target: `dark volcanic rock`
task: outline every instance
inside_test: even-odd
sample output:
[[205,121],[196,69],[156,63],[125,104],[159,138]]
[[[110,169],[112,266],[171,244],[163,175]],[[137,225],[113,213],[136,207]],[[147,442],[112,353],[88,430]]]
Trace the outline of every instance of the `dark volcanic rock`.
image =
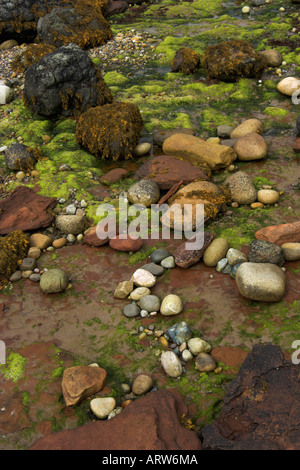
[[202,430],[203,440],[203,449],[210,450],[300,450],[300,411],[299,366],[285,360],[280,347],[270,344],[256,344],[243,363],[236,378],[228,385],[220,417]]
[[56,49],[55,51],[44,56],[38,63],[31,66],[26,70],[24,90],[25,103],[29,106],[32,112],[46,116],[55,116],[61,114],[68,116],[78,115],[85,111],[92,106],[103,105],[113,100],[109,90],[101,76],[94,66],[87,53],[75,44],[69,44]]
[[267,241],[263,240],[255,240],[250,243],[249,248],[249,262],[260,263],[272,263],[277,265],[281,267],[284,265],[285,261],[283,250],[277,245]]
[[5,163],[8,168],[12,170],[19,170],[26,171],[31,170],[34,166],[36,162],[36,158],[35,157],[28,147],[22,144],[18,143],[14,143],[6,150],[4,155],[5,157]]
[[201,450],[201,443],[195,432],[187,429],[180,424],[180,420],[183,415],[188,415],[188,410],[179,392],[168,390],[158,390],[150,393],[143,397],[137,399],[128,406],[120,413],[112,419],[104,421],[98,420],[75,429],[61,431],[47,436],[34,443],[30,450],[160,450]]
[[57,201],[55,198],[51,198],[39,195],[29,188],[25,186],[18,186],[11,194],[8,198],[0,201],[0,234],[2,235],[7,234],[15,230],[29,231],[49,226],[52,222],[54,217],[49,211],[57,206]]
[[206,231],[204,234],[204,240],[203,247],[199,249],[187,249],[187,244],[191,243],[193,240],[188,241],[183,243],[177,248],[173,254],[175,261],[176,265],[183,268],[187,268],[196,263],[200,260],[204,252],[209,245],[213,239],[213,235]]

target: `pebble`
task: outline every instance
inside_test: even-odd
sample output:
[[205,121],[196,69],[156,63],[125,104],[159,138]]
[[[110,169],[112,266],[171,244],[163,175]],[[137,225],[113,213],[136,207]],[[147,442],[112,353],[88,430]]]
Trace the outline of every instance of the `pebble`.
[[138,182],[131,186],[128,191],[127,195],[128,201],[132,204],[140,204],[146,206],[144,207],[149,207],[153,204],[155,204],[159,201],[160,197],[160,191],[159,187],[155,181],[151,180],[146,180],[146,179]]
[[221,125],[217,127],[217,133],[218,137],[225,138],[230,138],[230,135],[234,128],[232,126],[226,125]]
[[74,234],[70,233],[69,235],[68,233],[66,240],[67,238],[67,242],[72,243],[74,243],[76,240],[76,236]]
[[142,269],[144,269],[148,271],[155,276],[161,276],[164,272],[164,268],[161,266],[155,263],[151,262],[152,263],[147,264],[142,267]]
[[161,262],[161,266],[166,269],[172,269],[176,267],[175,261],[173,256],[168,256],[168,257],[162,260]]
[[148,312],[159,311],[161,302],[160,303],[160,299],[157,296],[153,295],[146,295],[142,296],[139,303],[142,310],[146,310]]
[[52,243],[52,238],[51,238],[48,236],[40,233],[36,233],[32,235],[31,235],[29,239],[30,245],[31,247],[35,247],[41,249],[39,250],[44,250],[48,248]]
[[286,77],[280,81],[277,85],[277,90],[281,93],[288,96],[292,96],[294,92],[300,89],[300,79],[293,77]]
[[211,351],[211,347],[207,342],[200,338],[196,337],[192,338],[187,342],[188,349],[194,356],[196,356],[202,352],[206,352],[207,353]]
[[242,137],[253,132],[258,132],[256,133],[262,134],[264,129],[264,125],[262,121],[256,118],[250,118],[252,119],[248,119],[243,122],[232,131],[230,135],[230,139],[233,139]]
[[130,303],[132,304],[128,304],[123,307],[123,313],[126,317],[130,318],[138,316],[140,314],[141,310],[135,302]]
[[169,346],[169,342],[168,341],[164,336],[160,336],[159,338],[159,342],[161,346],[165,349],[168,349]]
[[212,267],[217,266],[218,262],[224,258],[229,249],[229,245],[228,241],[224,238],[215,238],[211,243],[205,251],[203,257],[203,261],[207,266],[211,266]]
[[192,337],[192,333],[190,328],[186,322],[182,320],[182,322],[176,324],[171,327],[167,330],[167,333],[170,339],[177,345],[181,345],[186,342]]
[[29,277],[30,280],[35,282],[39,282],[41,277],[41,275],[37,273],[32,273]]
[[126,394],[130,393],[131,389],[131,388],[128,384],[124,383],[122,383],[121,386],[122,389],[125,394]]
[[228,263],[228,259],[226,258],[221,259],[217,264],[216,269],[217,272],[222,272],[224,270]]
[[80,206],[83,208],[86,208],[88,204],[83,198],[80,202]]
[[61,215],[57,215],[55,219],[55,224],[58,229],[62,232],[66,234],[70,234],[77,235],[85,230],[86,225],[86,221],[84,216],[75,214],[76,215],[62,214]]
[[25,174],[23,171],[18,171],[20,172],[17,172],[15,176],[16,176],[16,179],[21,180],[24,178],[25,178],[26,175]]
[[19,269],[22,271],[27,271],[32,270],[32,272],[35,268],[37,264],[36,260],[37,259],[28,257],[23,259]]
[[104,419],[108,417],[109,413],[111,413],[115,408],[116,404],[116,400],[112,397],[103,397],[99,398],[95,398],[90,401],[90,408],[93,413],[100,419]]
[[140,143],[134,148],[133,152],[134,156],[139,157],[146,155],[150,152],[151,148],[151,144],[147,142],[143,142],[141,143]]
[[284,265],[285,261],[284,253],[281,247],[273,243],[269,242],[265,240],[255,240],[250,243],[249,248],[249,262],[256,263],[270,263],[275,264],[281,267]]
[[192,360],[193,358],[193,356],[191,352],[187,349],[186,348],[183,352],[182,350],[182,359],[186,362],[188,362]]
[[19,270],[15,272],[11,275],[9,280],[12,282],[14,282],[19,281],[22,277],[22,272]]
[[262,189],[257,192],[257,198],[260,203],[267,205],[276,204],[274,203],[278,202],[280,196],[278,192],[274,190],[270,189]]
[[46,271],[42,275],[40,281],[40,287],[42,291],[47,294],[63,292],[68,287],[69,283],[69,276],[63,270],[54,268],[56,269],[50,269]]
[[133,282],[131,281],[122,281],[124,282],[120,282],[116,288],[114,294],[114,298],[120,299],[124,299],[128,297],[128,295],[132,292],[133,288]]
[[67,244],[67,239],[65,238],[61,238],[54,240],[52,244],[52,246],[56,249],[57,249],[61,248]]
[[266,142],[263,137],[256,132],[252,132],[238,139],[232,149],[237,153],[239,161],[251,161],[258,160],[262,159],[266,157],[268,153],[268,147]]
[[149,288],[145,287],[139,287],[135,289],[130,293],[129,299],[137,301],[140,300],[141,297],[145,295],[149,295],[151,292]]
[[107,419],[108,420],[113,418],[122,411],[122,407],[117,407],[108,414]]
[[263,203],[259,202],[256,202],[252,203],[250,207],[253,209],[263,208],[264,207]]
[[28,257],[33,258],[37,260],[40,257],[41,253],[41,249],[36,247],[30,247],[28,253]]
[[33,275],[33,271],[31,270],[27,270],[29,271],[23,271],[22,274],[22,278],[27,279],[31,276],[32,273]]
[[296,243],[287,243],[289,242],[282,244],[281,247],[283,251],[285,259],[288,261],[293,261],[300,260],[300,243],[294,242]]
[[226,256],[227,259],[230,266],[234,266],[236,264],[240,263],[247,262],[247,256],[239,250],[232,248],[230,248],[227,253]]
[[146,287],[150,288],[154,286],[156,282],[156,277],[152,274],[149,272],[145,270],[140,268],[141,269],[136,270],[131,279],[137,287]]
[[168,250],[164,249],[157,249],[150,254],[150,260],[154,263],[159,264],[166,258],[170,257],[171,255],[171,254]]
[[164,370],[169,377],[176,378],[181,376],[183,371],[181,362],[177,355],[172,351],[166,351],[161,353],[161,363]]
[[72,205],[68,205],[66,208],[66,214],[71,215],[75,215],[76,213],[77,208],[76,207],[74,204],[70,204]]
[[214,370],[217,366],[217,364],[214,358],[210,355],[204,352],[201,352],[196,358],[195,362],[195,366],[199,371],[204,372],[209,372]]
[[[247,205],[252,203],[256,201],[257,197],[257,193],[255,188],[251,177],[246,173],[242,171],[239,171],[229,176],[225,181],[225,185],[229,187],[231,194],[232,199],[235,203],[243,205]],[[233,206],[233,202],[231,207],[237,207]]]
[[153,386],[153,379],[150,375],[141,373],[143,374],[138,375],[133,382],[132,386],[132,390],[133,394],[139,396],[144,394],[148,392]]
[[174,294],[168,294],[163,300],[161,304],[160,311],[161,314],[165,316],[177,315],[178,314],[182,312],[183,306],[182,301],[180,297]]

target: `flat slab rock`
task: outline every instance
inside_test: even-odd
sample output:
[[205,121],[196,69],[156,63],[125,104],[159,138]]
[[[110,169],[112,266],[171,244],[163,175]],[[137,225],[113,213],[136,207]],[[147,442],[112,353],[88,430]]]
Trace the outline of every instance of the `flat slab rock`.
[[298,222],[282,224],[266,227],[261,229],[255,233],[255,238],[259,240],[265,240],[280,246],[285,243],[291,242],[295,243],[300,241],[300,221],[296,221]]
[[55,208],[57,204],[56,198],[51,198],[37,194],[34,190],[25,186],[18,186],[10,195],[8,198],[0,201],[0,234],[4,235],[16,230],[28,231],[48,227],[52,223],[54,216],[49,211]]
[[188,410],[179,392],[168,390],[157,390],[149,393],[133,402],[120,413],[112,419],[104,421],[98,420],[77,428],[53,433],[37,441],[31,446],[30,450],[201,450],[201,442],[195,432],[184,427],[180,423],[180,419],[184,414],[188,416]]
[[300,450],[300,411],[299,366],[285,359],[280,347],[272,344],[256,344],[248,355],[242,365],[236,378],[231,382],[227,388],[223,406],[219,418],[211,424],[203,428],[202,432],[203,438],[203,449],[208,450]]

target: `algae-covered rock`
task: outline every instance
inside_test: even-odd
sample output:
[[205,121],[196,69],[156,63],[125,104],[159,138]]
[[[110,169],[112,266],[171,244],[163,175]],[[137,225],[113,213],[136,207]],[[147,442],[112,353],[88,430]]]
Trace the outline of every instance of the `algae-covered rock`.
[[17,269],[19,263],[18,262],[27,255],[29,244],[29,237],[21,231],[17,230],[12,232],[8,235],[0,238],[0,285],[8,281],[10,277]]
[[186,75],[196,73],[200,65],[201,56],[190,48],[185,47],[179,49],[176,53],[171,63],[171,68],[172,72],[180,72]]
[[4,155],[5,157],[5,163],[7,167],[12,170],[18,170],[27,171],[32,169],[36,163],[36,159],[32,151],[26,146],[22,144],[18,143],[14,143],[6,150]]
[[248,78],[256,78],[260,76],[266,65],[265,59],[262,55],[257,53],[251,44],[245,41],[237,40],[225,41],[207,48],[202,59],[202,63],[208,78],[214,78],[225,81],[232,81],[234,82],[243,77]]
[[143,121],[139,110],[135,104],[122,102],[115,102],[113,103],[91,108],[79,117],[76,130],[76,135],[77,141],[89,150],[92,154],[103,159],[107,158],[112,160],[132,158],[133,151],[139,140],[143,125]]

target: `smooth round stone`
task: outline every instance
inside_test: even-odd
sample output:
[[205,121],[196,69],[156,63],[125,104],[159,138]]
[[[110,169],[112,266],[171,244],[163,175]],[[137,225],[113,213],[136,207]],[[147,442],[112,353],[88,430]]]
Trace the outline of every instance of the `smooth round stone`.
[[135,395],[142,395],[148,392],[153,386],[153,380],[151,376],[147,374],[139,374],[135,379],[132,385],[132,393]]
[[206,352],[206,353],[210,352],[211,348],[211,347],[207,342],[200,338],[196,337],[194,337],[189,340],[187,344],[188,348],[193,355],[196,356],[202,352]]
[[22,273],[21,271],[17,271],[15,272],[11,275],[9,280],[11,281],[9,282],[14,282],[19,281],[22,277]]
[[71,215],[65,214],[67,215],[61,214],[63,215],[57,215],[55,219],[55,224],[58,229],[62,232],[66,234],[71,234],[76,235],[83,232],[85,228],[86,222],[85,217],[75,214],[77,215]]
[[123,281],[119,283],[115,290],[114,294],[114,298],[120,299],[124,299],[128,297],[128,295],[132,292],[133,288],[133,282],[131,281]]
[[157,296],[153,295],[145,295],[141,297],[140,302],[140,307],[142,310],[146,310],[148,312],[158,311],[160,308],[160,304],[161,304],[160,300]]
[[170,327],[167,332],[169,337],[175,344],[180,345],[181,345],[186,342],[192,337],[192,333],[188,325],[185,321],[183,321]]
[[191,352],[187,349],[183,351],[182,352],[182,359],[186,362],[188,362],[192,360],[193,358],[193,356]]
[[147,142],[143,142],[141,143],[140,143],[135,147],[133,152],[134,156],[139,157],[146,155],[150,152],[151,148],[151,144]]
[[160,191],[159,187],[155,181],[150,179],[148,180],[142,180],[136,183],[129,188],[127,195],[128,201],[132,204],[140,204],[146,206],[144,207],[149,207],[153,204],[157,203],[160,197]]
[[227,266],[228,262],[227,258],[225,258],[221,259],[217,264],[216,269],[217,272],[222,272],[225,268]]
[[76,240],[76,236],[74,234],[70,233],[69,235],[68,233],[66,240],[67,238],[67,242],[72,243],[74,243]]
[[166,258],[170,256],[171,256],[171,254],[168,250],[164,249],[157,249],[150,254],[150,260],[154,263],[159,264]]
[[229,138],[231,133],[232,132],[234,128],[232,126],[226,125],[221,125],[217,127],[217,133],[218,137],[225,138]]
[[298,78],[292,77],[287,77],[283,79],[277,84],[277,90],[281,93],[288,96],[292,96],[294,92],[300,89],[300,81]]
[[137,287],[146,287],[150,288],[154,286],[156,282],[156,277],[148,271],[140,268],[141,269],[136,270],[131,279]]
[[209,372],[214,370],[217,366],[217,364],[214,358],[210,355],[204,352],[201,352],[196,358],[195,362],[195,366],[199,371],[204,372]]
[[37,262],[35,258],[32,258],[28,257],[23,259],[21,265],[20,264],[20,269],[21,271],[25,271],[32,270],[32,271],[36,268],[37,264]]
[[25,279],[29,279],[29,278],[33,272],[32,270],[27,270],[29,271],[23,271],[22,274],[22,278]]
[[240,263],[247,262],[247,256],[239,250],[232,248],[231,248],[227,251],[226,256],[226,257],[230,266],[234,266],[236,264]]
[[15,176],[17,178],[15,179],[22,180],[24,178],[25,178],[26,175],[25,174],[23,171],[18,171],[20,172],[17,172]]
[[215,238],[211,243],[205,251],[203,257],[203,262],[208,266],[213,266],[211,267],[217,266],[218,262],[225,257],[226,254],[229,248],[229,244],[227,240],[224,238]]
[[130,318],[138,316],[140,314],[141,310],[135,302],[131,302],[133,303],[124,306],[123,309],[123,313],[126,317]]
[[275,49],[269,49],[267,50],[261,51],[260,53],[265,59],[269,67],[277,67],[281,65],[282,63],[282,56],[280,52]]
[[152,293],[151,292],[149,288],[145,287],[139,287],[135,289],[130,293],[130,299],[136,301],[140,300],[144,295],[148,295]]
[[63,270],[59,269],[49,269],[42,274],[40,281],[40,287],[43,292],[47,294],[52,293],[58,293],[64,291],[68,287],[69,281],[69,277]]
[[112,397],[105,397],[101,398],[95,398],[90,401],[90,407],[92,412],[100,419],[104,419],[108,417],[109,413],[111,413],[115,408],[116,404],[116,400]]
[[67,206],[66,209],[66,214],[71,215],[75,215],[76,213],[76,209],[77,209],[75,205],[73,204],[71,204]]
[[108,414],[107,419],[108,420],[113,418],[123,410],[122,407],[118,407],[116,408]]
[[161,262],[161,266],[166,269],[172,269],[176,267],[175,261],[173,256],[168,256],[168,257],[162,260]]
[[283,249],[284,256],[287,261],[293,261],[300,260],[300,243],[285,243],[281,245],[282,251]]
[[61,238],[54,240],[52,244],[52,245],[55,249],[59,249],[66,245],[67,243],[67,239],[65,238]]
[[176,315],[182,312],[183,306],[182,301],[180,297],[174,294],[168,294],[163,300],[161,304],[160,311],[161,314],[167,316]]
[[229,265],[228,263],[222,271],[223,274],[230,274],[231,272],[232,267],[231,267],[230,263]]
[[162,266],[158,265],[155,263],[151,262],[151,263],[144,265],[142,269],[144,269],[148,271],[155,276],[160,276],[164,273],[164,269]]
[[181,362],[177,355],[172,351],[166,351],[161,353],[161,363],[164,370],[169,377],[175,378],[180,377],[183,371]]
[[263,207],[265,206],[260,202],[255,202],[251,204],[251,208],[254,209],[264,208]]
[[28,253],[28,257],[33,258],[37,260],[40,257],[41,253],[41,249],[36,247],[30,247]]
[[149,314],[150,313],[146,310],[141,310],[140,312],[140,316],[143,318],[147,317]]
[[285,294],[286,278],[284,273],[281,268],[274,264],[268,263],[255,263],[248,262],[241,264],[236,273],[235,281],[241,295],[246,298],[252,300],[270,302],[276,302],[282,300]]
[[253,132],[242,137],[238,139],[233,148],[237,154],[240,161],[249,161],[258,160],[262,159],[266,157],[268,153],[268,149],[267,144],[263,137],[256,132]]
[[257,197],[258,201],[266,205],[273,204],[274,204],[279,201],[279,196],[280,196],[278,192],[274,190],[270,189],[262,189],[257,192]]
[[236,203],[243,205],[247,205],[252,203],[256,201],[257,197],[257,192],[255,188],[251,177],[246,173],[242,171],[237,172],[232,174],[225,180],[225,184],[229,187],[231,194],[232,200]]
[[125,394],[126,394],[130,393],[131,389],[131,387],[126,383],[122,383],[121,386],[122,389]]
[[253,132],[258,132],[256,133],[262,134],[264,129],[264,125],[262,121],[256,118],[250,118],[252,119],[248,119],[243,122],[232,131],[230,135],[230,139],[233,139],[242,137]]
[[36,234],[31,235],[29,240],[30,244],[31,247],[35,247],[41,249],[39,250],[44,250],[48,248],[52,243],[52,239],[48,236],[40,233],[36,233]]
[[29,278],[30,280],[35,282],[39,282],[41,277],[40,274],[36,273],[34,273],[30,275]]

